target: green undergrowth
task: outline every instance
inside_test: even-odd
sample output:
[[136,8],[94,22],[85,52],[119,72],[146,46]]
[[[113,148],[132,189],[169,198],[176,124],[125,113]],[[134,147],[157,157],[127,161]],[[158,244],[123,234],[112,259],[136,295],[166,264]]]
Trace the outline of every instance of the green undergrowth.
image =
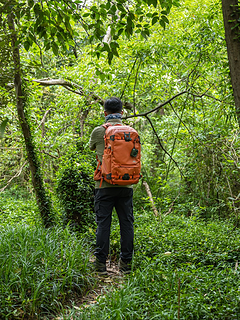
[[[203,221],[195,217],[189,218],[181,216],[169,215],[161,222],[150,213],[135,213],[135,251],[132,274],[126,277],[124,284],[119,288],[114,288],[107,294],[98,298],[97,303],[79,312],[75,310],[65,319],[146,319],[150,320],[155,319],[236,319],[240,319],[240,287],[238,263],[240,259],[239,245],[240,241],[240,230],[234,228],[233,223],[222,221]],[[115,220],[114,221],[113,232],[116,236],[119,230]],[[113,251],[119,249],[112,247]],[[116,243],[112,240],[112,246]],[[166,251],[172,254],[166,255]]]
[[27,190],[23,191],[16,187],[14,187],[1,193],[0,194],[0,226],[6,225],[6,226],[11,224],[20,223],[25,223],[29,225],[36,224],[40,224],[40,217],[34,195]]
[[69,227],[64,228],[56,223],[55,227],[44,229],[42,225],[34,196],[25,191],[12,188],[0,194],[0,319],[52,319],[51,314],[56,314],[62,311],[64,305],[68,304],[70,300],[80,296],[87,290],[93,286],[95,282],[89,262],[91,250],[84,237],[71,231]]
[[[94,244],[94,228],[80,236],[67,228],[56,226],[47,230],[42,228],[34,198],[30,195],[11,190],[0,195],[0,319],[125,319],[149,319],[192,319],[235,320],[240,319],[240,291],[239,270],[240,252],[239,248],[240,238],[240,230],[229,221],[219,220],[203,220],[195,216],[189,217],[168,214],[162,221],[153,215],[151,211],[135,210],[135,248],[132,273],[125,277],[125,281],[120,285],[110,288],[109,293],[99,296],[96,303],[86,308],[79,307],[78,298],[97,282],[89,263],[91,251],[90,245]],[[114,212],[111,233],[111,258],[117,261],[120,249],[120,234],[117,216]],[[68,309],[72,303],[76,303],[76,308]],[[52,314],[60,315],[54,318]]]
[[81,295],[86,289],[92,285],[93,279],[89,269],[89,248],[85,245],[84,240],[79,239],[67,229],[62,229],[58,227],[46,230],[40,227],[35,227],[18,224],[16,227],[12,226],[0,226],[0,319],[43,319],[43,316],[61,310],[62,306],[71,295],[77,294]]

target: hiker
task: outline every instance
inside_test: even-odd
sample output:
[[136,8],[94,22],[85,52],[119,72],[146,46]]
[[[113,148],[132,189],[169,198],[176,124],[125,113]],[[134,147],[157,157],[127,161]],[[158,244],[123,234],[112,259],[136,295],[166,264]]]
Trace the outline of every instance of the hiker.
[[[121,243],[121,249],[119,263],[119,269],[121,272],[128,273],[131,271],[131,264],[133,253],[134,229],[133,225],[134,221],[133,210],[133,192],[132,183],[137,183],[126,180],[122,182],[126,185],[112,184],[103,179],[100,174],[100,177],[95,179],[95,207],[97,229],[96,233],[95,268],[98,273],[107,274],[106,265],[106,261],[109,251],[110,231],[113,207],[115,207],[118,217],[120,225]],[[122,121],[121,118],[123,113],[122,108],[122,101],[114,96],[105,101],[104,106],[105,121],[112,128],[121,128]],[[98,126],[92,131],[90,141],[90,150],[96,150],[99,165],[101,168],[105,145],[104,137],[106,130],[103,126]],[[98,171],[102,174],[102,170]],[[95,176],[98,175],[95,171]]]

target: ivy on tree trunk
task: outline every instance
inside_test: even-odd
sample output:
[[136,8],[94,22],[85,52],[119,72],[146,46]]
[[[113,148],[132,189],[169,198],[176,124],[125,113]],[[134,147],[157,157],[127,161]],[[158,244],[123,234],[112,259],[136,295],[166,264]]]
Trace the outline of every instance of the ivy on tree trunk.
[[8,14],[8,26],[11,33],[12,49],[13,58],[14,66],[14,82],[16,94],[16,100],[18,117],[24,138],[28,159],[30,169],[31,173],[33,186],[36,196],[37,202],[44,225],[47,227],[51,226],[53,221],[53,217],[51,207],[51,203],[49,198],[46,194],[41,173],[40,165],[36,154],[34,145],[28,121],[24,108],[26,105],[26,94],[24,93],[21,76],[20,58],[19,49],[17,43],[17,37],[14,24],[14,20],[12,14]]

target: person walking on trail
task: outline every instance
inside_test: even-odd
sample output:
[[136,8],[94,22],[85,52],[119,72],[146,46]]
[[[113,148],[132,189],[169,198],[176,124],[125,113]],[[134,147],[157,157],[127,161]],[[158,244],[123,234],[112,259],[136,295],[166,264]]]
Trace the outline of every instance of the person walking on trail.
[[[106,266],[106,262],[109,251],[110,231],[112,216],[112,211],[115,206],[118,217],[120,226],[121,244],[121,249],[119,263],[119,270],[124,273],[129,273],[131,270],[131,264],[133,253],[134,233],[133,196],[133,189],[131,184],[121,185],[111,184],[104,180],[99,179],[98,181],[95,181],[95,201],[94,205],[96,216],[97,229],[96,234],[95,269],[98,273],[107,274]],[[114,96],[105,101],[104,106],[105,122],[114,126],[123,124],[121,118],[123,113],[122,108],[122,101]],[[105,146],[104,137],[106,129],[102,126],[98,126],[92,131],[89,144],[91,150],[96,150],[98,160],[101,165]]]

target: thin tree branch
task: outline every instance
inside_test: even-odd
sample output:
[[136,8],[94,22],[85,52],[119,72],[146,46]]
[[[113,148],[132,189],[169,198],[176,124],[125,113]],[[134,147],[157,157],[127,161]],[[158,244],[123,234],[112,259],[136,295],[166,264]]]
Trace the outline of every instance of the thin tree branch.
[[[184,106],[183,106],[179,121],[177,129],[176,136],[175,135],[174,140],[171,152],[171,159],[172,157],[174,150],[176,144],[177,138],[179,131],[182,119],[183,114],[185,109],[185,103]],[[166,175],[166,180],[167,180],[170,169],[171,161],[172,160],[170,159],[167,170]]]
[[123,89],[121,94],[120,99],[122,99],[124,93],[127,85],[129,81],[130,77],[135,66],[138,59],[138,56],[136,57],[130,72],[127,79],[125,83],[125,85]]
[[58,157],[49,153],[44,150],[40,151],[40,152],[45,154],[53,158],[58,159],[59,159],[59,155]]
[[136,99],[135,94],[138,77],[139,67],[140,69],[141,63],[141,59],[140,61],[137,68],[136,72],[134,85],[133,96],[133,112],[135,116],[136,112],[136,101],[135,101]]
[[[188,93],[194,96],[195,97],[202,98],[204,96],[208,97],[217,101],[222,102],[224,101],[222,100],[221,100],[212,96],[205,93],[204,93],[200,95],[195,94],[191,93]],[[206,91],[207,92],[209,89]]]
[[158,140],[158,142],[163,151],[166,153],[175,164],[177,167],[181,175],[181,177],[184,177],[184,175],[178,164],[172,157],[168,152],[163,146],[157,133],[150,118],[146,115],[145,116],[149,122],[152,128],[152,129]]
[[145,117],[149,114],[154,112],[158,110],[164,106],[169,103],[176,98],[186,93],[188,93],[188,91],[183,91],[175,95],[166,101],[157,105],[157,107],[155,107],[155,108],[148,111],[147,112],[133,115],[131,115],[123,117],[123,119],[127,119],[135,117],[140,117],[145,116]]
[[179,196],[180,194],[180,192],[179,192],[175,199],[174,199],[170,205],[169,209],[165,214],[164,212],[164,216],[168,216],[167,215],[172,212],[172,208],[173,208],[175,202]]
[[50,109],[46,111],[38,127],[37,126],[37,130],[41,125],[42,127],[42,137],[44,137],[44,132],[45,134],[44,130],[45,132],[45,121],[48,114],[51,110],[51,107]]
[[[104,100],[100,97],[98,96],[94,93],[93,92],[88,95],[86,94],[81,86],[75,83],[61,79],[30,79],[32,80],[25,79],[28,81],[32,81],[37,83],[43,86],[51,86],[58,85],[62,86],[66,89],[81,96],[85,96],[86,98],[90,98],[94,100],[95,102],[99,102],[102,105],[104,105]],[[77,88],[78,90],[75,89]]]
[[27,163],[29,161],[25,161],[23,165],[22,165],[20,169],[7,183],[7,185],[5,185],[1,190],[0,188],[0,192],[3,192],[9,185],[14,178],[19,177],[24,167]]
[[[82,87],[75,83],[70,82],[62,79],[31,79],[31,81],[38,83],[43,86],[47,86],[58,85],[63,86],[67,89],[73,89],[73,90],[77,88],[80,91],[78,92],[74,92],[81,95],[84,95],[84,92]],[[24,79],[28,81],[30,80],[26,79]]]
[[177,117],[187,130],[193,139],[194,141],[195,139],[195,138],[191,131],[187,126],[182,120],[177,113],[174,108],[171,102],[169,103],[173,111]]

